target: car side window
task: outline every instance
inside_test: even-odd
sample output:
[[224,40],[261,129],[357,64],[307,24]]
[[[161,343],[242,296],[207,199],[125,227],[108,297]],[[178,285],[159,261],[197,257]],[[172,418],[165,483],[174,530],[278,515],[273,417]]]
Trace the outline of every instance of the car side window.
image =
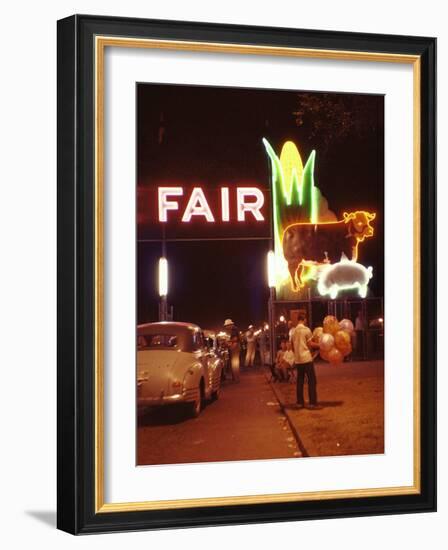
[[177,335],[173,334],[150,334],[148,335],[137,335],[137,350],[139,351],[148,349],[167,348],[176,348],[178,345],[178,340]]
[[203,345],[203,341],[202,334],[199,332],[195,332],[193,337],[194,347],[195,350],[199,350],[202,349]]
[[201,344],[203,349],[208,350],[210,347],[209,338],[205,337],[204,333],[202,331],[201,334]]
[[146,337],[142,335],[137,335],[137,350],[141,351],[147,348],[147,344]]

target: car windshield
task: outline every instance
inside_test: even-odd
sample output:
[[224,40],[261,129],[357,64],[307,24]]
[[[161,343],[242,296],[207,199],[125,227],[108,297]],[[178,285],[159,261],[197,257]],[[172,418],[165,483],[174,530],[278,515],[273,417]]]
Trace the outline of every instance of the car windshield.
[[172,348],[176,348],[178,345],[178,340],[177,335],[173,334],[161,334],[139,335],[137,337],[137,349],[140,350],[149,349]]

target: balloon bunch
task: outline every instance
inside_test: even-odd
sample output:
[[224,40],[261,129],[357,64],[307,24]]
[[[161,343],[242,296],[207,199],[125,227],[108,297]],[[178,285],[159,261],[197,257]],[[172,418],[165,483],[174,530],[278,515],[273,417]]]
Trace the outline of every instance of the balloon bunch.
[[351,343],[351,339],[354,328],[352,322],[346,318],[338,322],[335,316],[329,315],[324,318],[323,327],[316,327],[313,332],[313,340],[319,344],[321,357],[332,364],[340,364],[345,356],[351,353],[352,349]]

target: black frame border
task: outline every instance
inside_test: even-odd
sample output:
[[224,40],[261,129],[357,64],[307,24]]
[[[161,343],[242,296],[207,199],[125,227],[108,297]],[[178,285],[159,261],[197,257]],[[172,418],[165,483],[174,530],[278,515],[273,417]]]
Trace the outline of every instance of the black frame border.
[[[271,522],[436,511],[436,38],[263,27],[78,15],[58,21],[57,67],[58,71],[57,98],[58,259],[57,266],[58,289],[57,414],[57,527],[72,534]],[[96,35],[238,44],[413,55],[419,56],[421,61],[421,210],[421,306],[420,311],[421,357],[421,494],[295,502],[214,506],[164,510],[95,513],[95,438],[94,315],[95,311],[94,248],[95,213],[94,118],[94,43]]]

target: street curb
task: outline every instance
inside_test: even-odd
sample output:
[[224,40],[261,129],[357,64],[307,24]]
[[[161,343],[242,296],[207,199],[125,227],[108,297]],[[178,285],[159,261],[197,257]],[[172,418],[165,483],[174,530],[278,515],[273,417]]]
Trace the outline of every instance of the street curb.
[[289,413],[285,407],[285,403],[283,401],[280,397],[278,392],[276,390],[273,383],[269,379],[266,373],[264,375],[267,383],[268,383],[275,397],[279,404],[280,408],[282,412],[286,418],[296,440],[298,446],[301,452],[303,457],[308,457],[310,456],[307,451],[301,439],[297,429]]

